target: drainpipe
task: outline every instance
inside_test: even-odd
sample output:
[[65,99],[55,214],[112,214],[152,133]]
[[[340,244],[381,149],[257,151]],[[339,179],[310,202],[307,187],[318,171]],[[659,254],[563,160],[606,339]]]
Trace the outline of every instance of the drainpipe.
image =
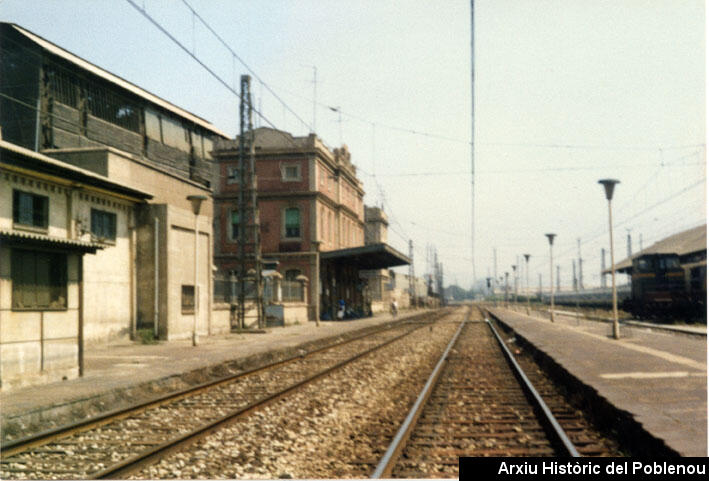
[[158,337],[159,305],[159,259],[158,255],[159,251],[159,220],[157,215],[154,220],[154,336],[156,340]]
[[84,307],[83,296],[84,298],[83,261],[83,254],[77,254],[78,261],[78,290],[79,288],[78,298],[78,357],[79,377],[83,377],[84,371]]

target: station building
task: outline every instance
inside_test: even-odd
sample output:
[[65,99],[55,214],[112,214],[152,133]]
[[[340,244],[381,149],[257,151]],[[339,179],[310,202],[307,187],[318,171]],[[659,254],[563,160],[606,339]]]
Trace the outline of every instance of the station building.
[[[360,276],[360,271],[409,264],[409,258],[382,242],[365,245],[364,191],[346,146],[330,150],[315,134],[299,137],[275,129],[262,127],[254,130],[255,165],[262,257],[271,261],[284,280],[307,279],[307,319],[334,319],[340,302],[359,315],[365,314],[368,307],[365,290],[367,283]],[[220,272],[236,271],[238,241],[232,234],[235,230],[238,189],[234,179],[238,171],[238,140],[217,141],[213,155],[219,180],[215,187],[215,262]]]
[[[151,329],[162,340],[191,338],[197,310],[196,331],[201,336],[230,330],[227,317],[212,314],[212,152],[214,140],[228,137],[208,122],[14,24],[0,23],[0,122],[2,186],[0,193],[0,376],[3,388],[81,374],[81,351],[85,343],[103,343],[135,335],[139,328]],[[196,216],[195,204],[187,198],[205,198]],[[195,237],[198,257],[195,263]]]

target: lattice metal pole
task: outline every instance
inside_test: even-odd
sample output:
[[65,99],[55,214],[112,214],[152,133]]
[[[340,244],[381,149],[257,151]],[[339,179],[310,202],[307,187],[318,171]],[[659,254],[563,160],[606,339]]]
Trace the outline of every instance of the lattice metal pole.
[[239,265],[238,273],[239,291],[238,325],[241,329],[245,328],[246,308],[246,285],[247,275],[250,267],[254,268],[254,303],[256,310],[258,327],[263,327],[264,323],[263,289],[261,267],[260,232],[260,223],[257,199],[257,180],[255,172],[255,152],[253,122],[253,101],[250,89],[250,76],[242,75],[241,80],[239,155],[239,165],[238,169],[239,179],[238,209],[239,217],[238,247]]

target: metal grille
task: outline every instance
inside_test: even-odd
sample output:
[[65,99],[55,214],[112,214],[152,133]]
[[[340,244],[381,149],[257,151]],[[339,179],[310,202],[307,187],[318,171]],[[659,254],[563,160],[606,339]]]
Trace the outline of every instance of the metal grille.
[[119,126],[136,132],[140,132],[140,122],[139,117],[140,109],[138,105],[123,98],[111,91],[96,85],[87,85],[87,99],[89,111],[91,114],[101,119]]
[[76,108],[77,106],[77,100],[78,80],[73,76],[65,72],[58,70],[50,70],[48,72],[50,89],[55,100],[69,106]]
[[284,302],[300,302],[304,301],[304,294],[303,283],[296,281],[291,281],[283,280],[282,283],[282,298]]

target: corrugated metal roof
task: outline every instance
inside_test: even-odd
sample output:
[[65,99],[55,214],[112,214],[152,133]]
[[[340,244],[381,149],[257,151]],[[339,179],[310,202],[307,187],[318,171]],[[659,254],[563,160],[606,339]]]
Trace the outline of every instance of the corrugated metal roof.
[[103,249],[104,245],[98,243],[66,238],[49,236],[44,234],[4,229],[0,229],[0,239],[20,244],[35,245],[43,245],[57,247],[62,247],[68,249],[94,253],[97,249]]
[[76,65],[81,68],[141,97],[198,125],[216,134],[225,138],[229,138],[229,136],[222,132],[207,121],[169,102],[158,97],[126,80],[119,77],[73,54],[50,42],[30,32],[15,24],[9,24],[20,33],[44,49]]
[[[706,231],[707,225],[705,224],[676,234],[665,238],[657,242],[615,265],[616,271],[629,269],[632,265],[632,260],[640,256],[650,254],[677,254],[681,256],[707,249],[707,244]],[[611,273],[611,267],[603,271],[605,273]]]

